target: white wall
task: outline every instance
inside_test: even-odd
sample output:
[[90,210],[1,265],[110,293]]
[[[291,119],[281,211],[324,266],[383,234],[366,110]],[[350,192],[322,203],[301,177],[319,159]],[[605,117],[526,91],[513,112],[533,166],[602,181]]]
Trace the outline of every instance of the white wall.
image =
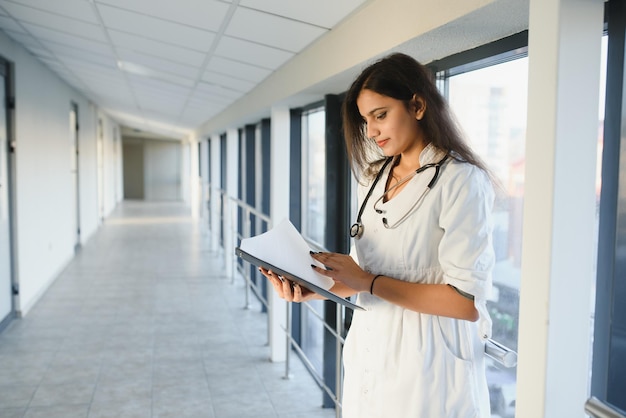
[[182,185],[183,167],[189,162],[185,162],[186,148],[179,142],[160,140],[146,140],[144,143],[144,195],[146,200],[169,200],[171,201],[182,200],[183,196],[183,191],[187,186]]
[[[96,110],[90,102],[57,77],[24,49],[0,32],[0,55],[15,64],[15,78],[16,186],[16,250],[17,268],[15,273],[21,288],[17,306],[18,313],[25,314],[34,304],[74,255],[75,232],[75,187],[70,170],[70,138],[69,115],[71,103],[77,103],[79,110],[79,157],[81,238],[84,243],[96,230],[99,224],[97,208],[96,131]],[[109,159],[111,165],[108,175],[113,173],[115,165],[110,152]],[[110,192],[109,211],[116,205]],[[105,139],[109,150],[111,142],[111,136],[107,132]],[[107,117],[107,125],[114,126],[113,122]]]

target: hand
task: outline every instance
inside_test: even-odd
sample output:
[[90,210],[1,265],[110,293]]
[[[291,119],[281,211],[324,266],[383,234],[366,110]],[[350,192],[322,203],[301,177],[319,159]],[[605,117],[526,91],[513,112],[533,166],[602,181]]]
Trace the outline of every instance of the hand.
[[324,265],[326,269],[318,267],[312,265],[312,268],[319,273],[329,277],[336,281],[341,283],[358,292],[365,291],[369,291],[371,283],[374,275],[365,271],[359,267],[351,256],[337,253],[321,252],[317,253],[311,252],[312,257]]
[[269,280],[279,297],[289,302],[304,302],[315,298],[316,294],[308,289],[303,287],[296,283],[276,274],[270,270],[260,267],[259,271]]

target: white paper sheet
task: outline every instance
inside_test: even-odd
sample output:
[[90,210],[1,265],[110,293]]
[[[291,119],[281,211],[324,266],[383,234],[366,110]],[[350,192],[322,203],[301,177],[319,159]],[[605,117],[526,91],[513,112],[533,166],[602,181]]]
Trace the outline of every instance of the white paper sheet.
[[333,286],[334,282],[331,278],[322,275],[311,269],[311,264],[321,265],[310,256],[311,249],[292,223],[287,218],[269,231],[250,238],[242,239],[239,247],[244,251],[256,257],[297,276],[323,289],[328,290]]

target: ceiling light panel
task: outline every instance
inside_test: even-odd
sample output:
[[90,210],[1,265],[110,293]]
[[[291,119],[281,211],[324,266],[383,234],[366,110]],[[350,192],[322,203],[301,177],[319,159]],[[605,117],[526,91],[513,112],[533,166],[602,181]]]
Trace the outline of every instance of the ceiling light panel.
[[227,12],[230,6],[227,2],[210,0],[179,0],[175,1],[167,0],[96,0],[96,5],[105,4],[170,21],[181,23],[188,26],[216,32],[218,31]]
[[199,69],[196,67],[174,62],[157,57],[143,54],[122,48],[117,48],[118,57],[123,61],[139,64],[151,69],[157,70],[168,73],[195,80],[199,75]]
[[293,52],[297,52],[328,31],[324,28],[266,13],[240,7],[235,12],[225,32],[229,36],[252,41],[277,48]]
[[204,61],[205,55],[196,51],[173,45],[122,32],[114,30],[108,30],[109,34],[115,45],[121,47],[170,60],[176,62],[200,67]]
[[106,27],[167,43],[172,44],[203,52],[207,52],[210,48],[215,37],[215,33],[157,18],[104,5],[99,5],[98,9]]

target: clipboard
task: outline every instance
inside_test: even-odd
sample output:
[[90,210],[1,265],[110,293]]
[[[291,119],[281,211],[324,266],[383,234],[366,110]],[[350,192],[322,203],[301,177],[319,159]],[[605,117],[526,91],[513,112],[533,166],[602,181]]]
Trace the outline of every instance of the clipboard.
[[246,252],[239,247],[235,247],[235,251],[236,255],[248,262],[258,267],[262,267],[268,270],[271,270],[276,273],[287,278],[292,281],[318,294],[327,298],[327,299],[343,305],[354,310],[365,310],[364,308],[330,291],[316,285],[302,278],[288,272],[262,260]]

